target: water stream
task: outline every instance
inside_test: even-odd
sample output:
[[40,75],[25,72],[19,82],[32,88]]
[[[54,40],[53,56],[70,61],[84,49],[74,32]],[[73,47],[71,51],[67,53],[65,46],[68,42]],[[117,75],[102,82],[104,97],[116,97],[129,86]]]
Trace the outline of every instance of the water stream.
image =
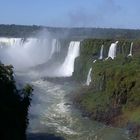
[[104,45],[102,45],[101,47],[99,59],[100,60],[104,59],[103,58],[103,53]]
[[60,136],[67,140],[128,140],[129,138],[126,130],[109,127],[106,126],[102,124],[92,121],[87,118],[83,117],[79,111],[73,106],[71,100],[70,102],[68,94],[74,94],[74,92],[78,86],[77,84],[70,82],[66,82],[62,84],[59,84],[47,81],[43,81],[42,79],[35,79],[37,80],[32,80],[31,83],[34,87],[33,97],[29,113],[29,123],[30,121],[29,127],[27,132],[29,133],[36,134],[44,133],[55,134],[56,136]]
[[86,84],[88,86],[89,86],[92,80],[91,78],[92,66],[89,70],[87,77]]
[[128,56],[132,56],[133,43],[134,42],[131,42],[130,51],[128,55]]
[[116,41],[116,42],[111,44],[108,52],[108,57],[106,59],[110,58],[113,59],[116,57],[116,52],[118,41]]

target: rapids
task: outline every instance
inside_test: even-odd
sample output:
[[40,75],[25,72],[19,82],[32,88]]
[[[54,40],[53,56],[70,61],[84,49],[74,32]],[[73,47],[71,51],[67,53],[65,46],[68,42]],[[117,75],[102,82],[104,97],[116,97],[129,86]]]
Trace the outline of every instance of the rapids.
[[[97,122],[89,120],[89,119],[83,116],[82,115],[75,107],[70,99],[70,96],[73,96],[74,92],[80,86],[74,82],[70,81],[66,81],[62,83],[54,83],[46,80],[40,79],[34,79],[32,75],[27,75],[27,73],[17,73],[16,75],[18,83],[22,83],[22,84],[27,82],[33,85],[34,90],[31,105],[29,112],[29,126],[27,131],[27,135],[29,135],[28,140],[35,140],[31,138],[35,135],[37,135],[40,140],[44,140],[46,138],[42,139],[41,138],[41,134],[54,134],[55,136],[59,136],[65,139],[66,140],[130,140],[127,131],[122,129],[117,128],[109,127]],[[47,136],[46,139],[48,138]]]

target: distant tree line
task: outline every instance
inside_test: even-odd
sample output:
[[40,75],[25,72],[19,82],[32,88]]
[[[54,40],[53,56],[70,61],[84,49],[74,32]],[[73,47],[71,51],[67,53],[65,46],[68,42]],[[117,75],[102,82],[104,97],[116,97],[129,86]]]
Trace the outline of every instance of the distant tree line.
[[79,27],[75,28],[66,28],[52,27],[40,26],[34,25],[30,26],[24,25],[17,25],[13,24],[9,25],[0,24],[0,37],[21,37],[36,36],[37,33],[41,30],[45,29],[51,33],[52,33],[53,36],[59,38],[73,38],[78,39],[91,38],[114,38],[135,39],[139,39],[140,37],[140,30],[138,29],[122,29],[104,28],[83,28]]
[[0,36],[3,37],[27,37],[27,36],[35,34],[40,28],[40,26],[34,26],[36,25],[31,26],[17,25],[11,24],[13,25],[7,25],[1,24],[0,27]]

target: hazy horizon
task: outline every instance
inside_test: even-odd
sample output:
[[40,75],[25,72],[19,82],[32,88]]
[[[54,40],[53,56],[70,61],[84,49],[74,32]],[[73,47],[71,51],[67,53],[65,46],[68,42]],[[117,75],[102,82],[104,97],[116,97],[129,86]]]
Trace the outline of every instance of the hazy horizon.
[[0,8],[0,17],[1,21],[0,24],[7,24],[30,25],[37,25],[53,27],[85,27],[108,28],[112,28],[135,29],[139,29],[140,27],[140,20],[139,15],[140,1],[138,0],[132,0],[134,1],[126,0],[94,0],[96,1],[90,0],[87,1],[83,0],[76,0],[78,1],[70,0],[59,0],[61,1],[55,0],[39,0],[41,1],[33,0],[28,1],[26,0],[22,1],[14,0],[0,0],[1,3]]

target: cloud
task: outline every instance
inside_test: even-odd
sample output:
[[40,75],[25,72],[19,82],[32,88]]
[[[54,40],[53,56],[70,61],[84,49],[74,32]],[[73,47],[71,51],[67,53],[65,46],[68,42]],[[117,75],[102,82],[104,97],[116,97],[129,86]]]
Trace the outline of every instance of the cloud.
[[97,15],[93,13],[89,13],[86,9],[82,8],[79,8],[79,9],[68,13],[69,22],[70,26],[80,26],[85,27],[91,25],[96,24],[96,23],[99,19],[99,15]]
[[107,14],[105,13],[109,14],[113,14],[117,13],[122,9],[120,5],[119,6],[115,0],[102,0],[102,4],[100,6],[101,11],[103,14]]
[[101,3],[97,6],[93,6],[94,10],[90,10],[85,7],[80,7],[72,11],[69,11],[67,15],[69,20],[69,26],[80,26],[85,27],[90,26],[95,27],[96,25],[96,27],[101,25],[102,26],[105,21],[106,24],[108,17],[115,17],[121,10],[121,6],[117,4],[115,0],[101,0]]

